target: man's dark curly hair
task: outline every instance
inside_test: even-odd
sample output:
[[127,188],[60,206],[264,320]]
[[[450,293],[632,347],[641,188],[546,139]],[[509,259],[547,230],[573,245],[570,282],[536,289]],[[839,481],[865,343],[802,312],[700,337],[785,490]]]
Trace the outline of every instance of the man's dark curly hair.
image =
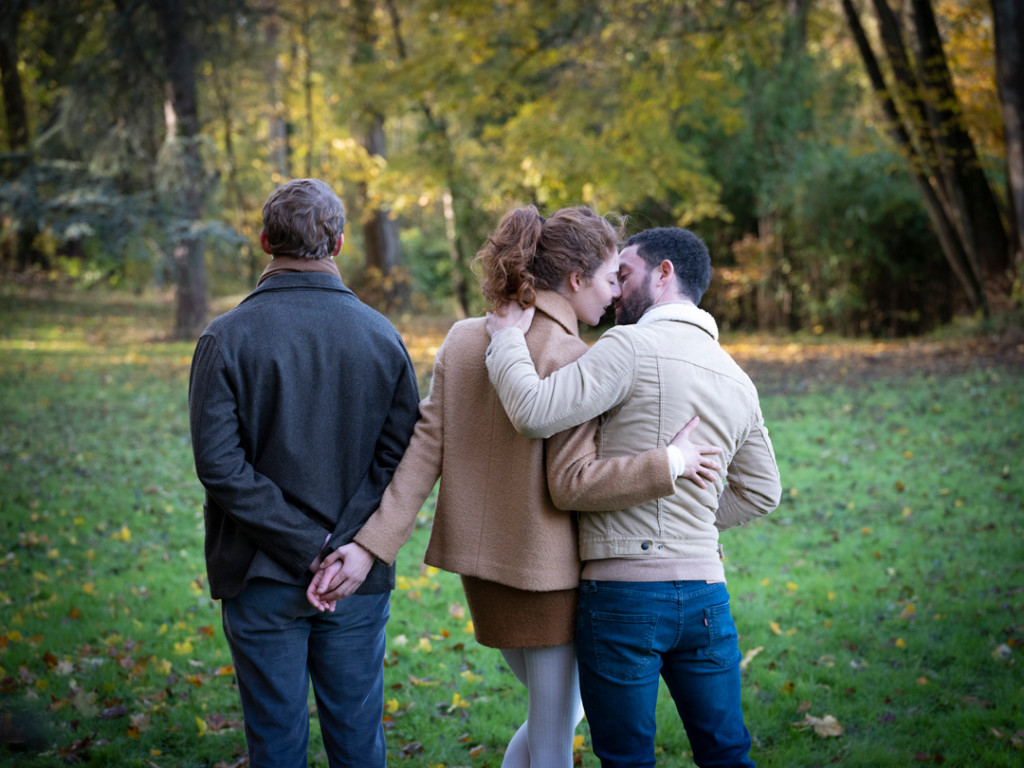
[[628,238],[624,247],[637,246],[637,254],[645,261],[649,270],[667,259],[673,264],[681,292],[698,305],[710,283],[712,274],[709,251],[703,241],[689,230],[672,227],[660,227],[642,231]]

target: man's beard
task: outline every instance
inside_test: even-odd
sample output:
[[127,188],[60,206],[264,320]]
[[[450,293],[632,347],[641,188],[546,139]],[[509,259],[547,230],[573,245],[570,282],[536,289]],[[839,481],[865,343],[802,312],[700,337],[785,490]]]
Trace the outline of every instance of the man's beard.
[[624,296],[619,298],[619,310],[616,316],[616,325],[627,325],[637,323],[642,316],[653,304],[653,297],[650,290],[650,286],[645,282],[642,288],[634,292],[628,297]]

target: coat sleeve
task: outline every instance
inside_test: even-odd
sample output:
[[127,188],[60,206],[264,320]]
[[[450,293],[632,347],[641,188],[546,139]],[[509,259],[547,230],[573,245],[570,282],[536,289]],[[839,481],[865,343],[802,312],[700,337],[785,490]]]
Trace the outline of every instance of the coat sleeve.
[[579,425],[609,410],[625,400],[632,391],[636,375],[635,356],[629,337],[615,329],[607,332],[592,348],[576,361],[541,379],[530,356],[524,335],[519,329],[509,328],[495,334],[487,350],[486,360],[489,377],[510,420],[517,431],[527,437],[549,437],[560,431]]
[[381,500],[379,508],[373,513],[353,539],[387,565],[393,563],[400,548],[407,542],[413,531],[417,515],[440,476],[443,459],[443,446],[444,360],[446,347],[443,343],[435,358],[430,390],[427,396],[420,404],[420,415],[407,450]]
[[190,373],[189,396],[190,429],[197,477],[217,504],[260,549],[291,572],[299,574],[307,570],[325,543],[328,532],[287,501],[278,485],[261,473],[248,461],[242,443],[237,404],[223,357],[214,336],[202,336],[197,344]]
[[751,429],[733,457],[727,469],[727,483],[720,498],[716,518],[716,528],[723,530],[745,523],[756,517],[766,515],[776,509],[781,500],[781,481],[773,447],[759,408],[757,409]]
[[411,362],[406,354],[404,369],[397,382],[385,422],[377,440],[371,465],[356,491],[346,504],[339,517],[342,522],[332,534],[326,550],[332,550],[352,540],[363,524],[379,506],[410,444],[417,421],[419,409],[419,392],[414,370]]
[[676,490],[675,480],[670,470],[666,447],[654,448],[636,455],[598,459],[597,441],[598,419],[592,419],[581,426],[558,433],[545,442],[548,487],[555,506],[561,509],[588,512],[612,511],[635,506],[650,500],[672,495]]

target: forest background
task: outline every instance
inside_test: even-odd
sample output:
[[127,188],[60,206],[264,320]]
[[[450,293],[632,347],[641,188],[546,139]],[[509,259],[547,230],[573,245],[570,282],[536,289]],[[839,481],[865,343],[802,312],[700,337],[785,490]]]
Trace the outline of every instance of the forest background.
[[[1016,765],[1024,742],[1020,704],[1021,440],[1020,375],[1024,367],[1024,11],[1019,0],[204,0],[3,0],[0,4],[0,749],[15,764],[245,765],[244,740],[216,602],[205,597],[199,486],[191,465],[185,401],[190,353],[204,324],[250,291],[267,260],[256,244],[262,203],[273,188],[293,176],[324,177],[344,198],[350,219],[339,263],[344,279],[402,330],[425,389],[433,355],[453,319],[482,312],[471,258],[505,211],[532,201],[544,214],[573,203],[628,216],[631,230],[681,224],[710,245],[716,275],[703,305],[718,318],[727,347],[758,382],[787,490],[778,512],[730,541],[730,586],[742,611],[745,707],[760,765]],[[433,505],[428,501],[406,554],[389,630],[387,725],[394,756],[411,766],[496,765],[526,703],[498,658],[470,640],[456,576],[419,568]],[[659,766],[688,760],[685,734],[664,696],[659,711]],[[583,766],[597,763],[581,730],[575,755]]]
[[544,213],[572,203],[629,216],[631,230],[663,225],[689,226],[709,243],[717,273],[705,304],[724,328],[888,336],[924,333],[962,316],[1001,318],[1021,305],[1024,202],[1024,13],[1015,0],[624,0],[405,0],[8,0],[0,10],[0,67],[3,101],[0,177],[0,260],[4,282],[65,283],[132,290],[167,289],[176,299],[175,337],[193,339],[209,318],[211,298],[251,287],[266,259],[255,244],[262,202],[275,186],[297,175],[323,177],[343,195],[350,218],[341,272],[365,300],[384,311],[461,317],[482,309],[469,264],[487,233],[510,206],[533,201]]

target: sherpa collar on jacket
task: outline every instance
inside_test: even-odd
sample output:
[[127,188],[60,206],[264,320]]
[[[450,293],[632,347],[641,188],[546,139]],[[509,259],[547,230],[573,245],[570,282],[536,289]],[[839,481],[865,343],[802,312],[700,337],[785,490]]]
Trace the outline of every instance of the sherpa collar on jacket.
[[716,321],[712,315],[691,303],[683,302],[668,302],[661,304],[657,304],[648,309],[637,322],[638,325],[661,320],[671,320],[685,322],[697,326],[710,335],[713,339],[718,340],[718,330]]

